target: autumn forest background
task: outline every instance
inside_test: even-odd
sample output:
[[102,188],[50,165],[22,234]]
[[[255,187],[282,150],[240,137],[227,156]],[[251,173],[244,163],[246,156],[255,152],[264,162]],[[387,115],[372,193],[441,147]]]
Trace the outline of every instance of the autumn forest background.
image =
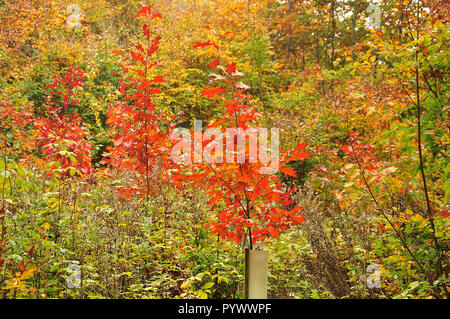
[[[146,2],[134,0],[0,0],[0,298],[243,298],[244,247],[269,251],[269,298],[449,298],[450,179],[449,152],[449,2],[444,0],[285,0],[153,0]],[[174,164],[170,158],[170,133],[174,126],[192,129],[195,118],[203,120],[209,127],[275,127],[280,129],[281,169],[272,175],[260,175],[258,164]],[[368,279],[379,275],[379,286]]]

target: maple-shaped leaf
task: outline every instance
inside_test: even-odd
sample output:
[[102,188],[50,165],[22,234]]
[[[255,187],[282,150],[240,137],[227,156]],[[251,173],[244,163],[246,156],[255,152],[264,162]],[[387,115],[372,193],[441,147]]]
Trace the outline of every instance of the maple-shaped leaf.
[[294,160],[304,161],[306,159],[310,158],[310,156],[308,152],[306,151],[303,151],[299,152],[294,152],[290,158],[286,161],[296,161]]
[[287,167],[282,167],[280,170],[285,174],[293,177],[297,177],[296,173],[294,169],[295,168]]
[[151,5],[147,5],[149,6],[143,6],[138,13],[137,13],[135,17],[144,16],[146,16],[150,14],[151,12]]
[[215,60],[211,62],[209,66],[211,69],[217,66],[220,60],[220,58],[219,58],[215,59]]
[[298,215],[292,216],[292,219],[295,224],[299,225],[304,222],[305,218],[306,217],[302,214],[300,215]]
[[208,89],[205,88],[201,93],[201,96],[206,96],[210,98],[211,98],[218,94],[226,91],[225,89],[214,87],[212,87]]
[[228,64],[227,67],[227,72],[231,74],[235,72],[236,70],[236,63],[230,63],[232,64]]
[[304,143],[298,143],[295,149],[294,148],[294,152],[297,152],[305,149],[308,146]]

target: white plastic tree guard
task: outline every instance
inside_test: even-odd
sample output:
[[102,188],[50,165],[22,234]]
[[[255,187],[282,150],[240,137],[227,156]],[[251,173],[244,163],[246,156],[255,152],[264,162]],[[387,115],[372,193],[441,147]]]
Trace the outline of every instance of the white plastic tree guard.
[[268,251],[245,249],[245,280],[244,295],[245,299],[267,299],[268,273]]

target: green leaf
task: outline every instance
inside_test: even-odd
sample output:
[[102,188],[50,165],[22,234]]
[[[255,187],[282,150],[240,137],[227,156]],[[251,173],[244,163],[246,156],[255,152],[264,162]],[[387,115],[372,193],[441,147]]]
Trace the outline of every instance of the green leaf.
[[202,289],[208,289],[214,286],[214,283],[213,282],[209,282],[207,283],[204,285],[203,285]]

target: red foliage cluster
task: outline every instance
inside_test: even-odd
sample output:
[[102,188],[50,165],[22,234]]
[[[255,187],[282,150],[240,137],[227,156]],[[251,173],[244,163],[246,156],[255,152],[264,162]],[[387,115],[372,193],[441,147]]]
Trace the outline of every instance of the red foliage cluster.
[[[142,26],[145,44],[138,43],[128,52],[116,51],[114,52],[122,56],[123,77],[119,80],[121,84],[121,92],[125,100],[109,107],[107,123],[113,131],[113,147],[108,147],[107,162],[115,168],[133,174],[133,178],[129,186],[118,188],[127,198],[136,193],[147,194],[147,198],[156,189],[150,181],[151,177],[170,163],[167,159],[170,153],[167,143],[167,136],[164,132],[164,126],[167,122],[167,115],[159,109],[152,100],[152,96],[162,93],[160,89],[153,85],[166,81],[160,76],[149,77],[152,69],[158,65],[158,61],[150,62],[158,48],[161,38],[157,36],[151,39],[149,29],[149,25],[153,19],[162,17],[161,15],[152,11],[151,6],[144,6],[135,17],[144,17],[148,21]],[[164,178],[164,174],[160,174],[159,178]]]
[[[285,210],[285,207],[294,203],[290,196],[296,189],[283,190],[277,174],[263,174],[262,168],[267,164],[260,161],[253,162],[249,160],[249,142],[246,146],[246,158],[244,163],[200,163],[180,168],[177,178],[180,183],[189,183],[204,186],[210,197],[209,204],[220,210],[217,221],[213,222],[208,226],[213,233],[218,235],[222,238],[239,242],[247,235],[251,246],[257,242],[261,243],[266,237],[276,237],[280,235],[280,230],[287,230],[294,224],[301,224],[304,219],[300,206]],[[219,74],[213,73],[209,75],[213,78],[210,83],[216,82],[215,86],[204,89],[200,95],[223,102],[224,110],[217,121],[205,127],[219,129],[225,134],[227,128],[241,129],[244,131],[251,128],[257,129],[261,115],[254,106],[249,103],[249,98],[244,92],[250,87],[240,81],[244,74],[238,71],[235,63],[220,65],[221,58],[217,57],[208,67],[219,70]],[[292,168],[284,167],[289,161],[302,161],[310,156],[305,150],[306,145],[302,143],[290,152],[280,150],[281,154],[280,165],[283,172],[290,175],[295,176],[295,172]],[[197,43],[193,46],[200,49],[211,45],[220,53],[219,41],[227,34],[223,34],[217,41],[210,40],[201,43]],[[216,150],[214,156],[224,158],[223,154]],[[203,139],[203,144],[207,144],[211,140]],[[262,146],[258,144],[258,153],[262,151]],[[236,152],[236,135],[234,148]],[[204,27],[211,31],[210,27]]]
[[[90,136],[89,131],[83,125],[82,120],[77,112],[72,113],[69,107],[80,104],[76,97],[75,88],[84,86],[83,81],[83,71],[77,68],[70,68],[68,72],[64,77],[56,78],[52,84],[46,87],[47,90],[54,89],[50,94],[46,104],[47,116],[43,117],[36,117],[34,125],[36,132],[35,141],[36,145],[42,149],[47,159],[60,163],[60,173],[65,176],[74,175],[84,176],[92,171],[91,158],[92,144],[88,139]],[[54,98],[61,95],[62,103],[60,103]]]
[[[9,133],[13,135],[14,139],[19,140],[24,147],[29,146],[29,139],[30,141],[28,130],[26,130],[27,125],[32,122],[32,114],[31,103],[25,104],[18,108],[9,100],[2,100],[0,103],[0,132],[3,133]],[[2,138],[4,135],[2,134]]]

